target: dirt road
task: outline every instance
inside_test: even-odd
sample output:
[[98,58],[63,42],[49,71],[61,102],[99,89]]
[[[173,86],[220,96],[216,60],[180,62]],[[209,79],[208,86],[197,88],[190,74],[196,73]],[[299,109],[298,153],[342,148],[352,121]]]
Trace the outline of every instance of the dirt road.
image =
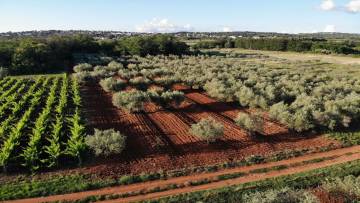
[[[150,188],[166,186],[172,184],[182,184],[188,181],[191,181],[214,178],[220,175],[243,172],[245,173],[255,169],[265,168],[283,165],[288,165],[320,158],[332,157],[337,156],[335,159],[327,160],[317,163],[312,163],[298,166],[290,167],[286,169],[278,171],[273,171],[265,173],[258,173],[252,174],[238,178],[210,183],[196,186],[190,186],[183,188],[135,196],[109,201],[110,202],[124,202],[137,201],[149,199],[153,199],[183,193],[212,189],[233,185],[256,181],[285,175],[296,174],[296,173],[309,171],[333,165],[360,159],[360,146],[355,146],[353,147],[345,148],[326,152],[311,154],[291,159],[268,163],[249,166],[227,169],[211,173],[196,174],[192,175],[168,179],[169,180],[161,180],[135,184],[124,186],[118,186],[83,192],[45,197],[24,199],[12,201],[13,202],[48,202],[65,200],[69,201],[82,199],[91,196],[113,194],[122,194],[137,191],[150,189]],[[349,153],[354,153],[350,155]]]

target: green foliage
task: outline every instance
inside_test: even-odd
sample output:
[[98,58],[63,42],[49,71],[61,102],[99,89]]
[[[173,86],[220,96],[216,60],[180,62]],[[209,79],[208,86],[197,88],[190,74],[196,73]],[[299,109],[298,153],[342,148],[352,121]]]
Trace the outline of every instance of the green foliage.
[[240,48],[258,50],[281,51],[309,52],[310,51],[317,53],[332,54],[359,54],[360,52],[353,45],[346,42],[334,42],[322,39],[290,38],[275,38],[271,37],[261,38],[250,38],[244,37],[234,40],[224,39],[201,41],[194,45],[193,47],[197,49],[203,48],[207,49],[216,48]]
[[125,92],[121,92],[114,94],[112,98],[112,102],[114,105],[115,106],[119,108],[123,108],[128,111],[131,112],[137,112],[143,110],[144,101],[145,102],[150,100],[149,95],[145,92],[134,90],[133,91]]
[[126,137],[124,136],[119,132],[112,129],[102,131],[98,129],[95,129],[95,131],[94,135],[90,135],[85,138],[85,143],[94,151],[96,156],[107,156],[115,154],[119,154],[124,150],[125,146]]
[[224,133],[224,128],[222,124],[220,123],[219,123],[212,118],[203,118],[205,119],[201,119],[198,123],[191,125],[190,133],[202,139],[207,141],[207,143],[214,142],[222,137]]
[[264,132],[264,119],[262,114],[260,113],[249,114],[245,113],[239,113],[236,119],[235,120],[236,124],[250,133],[251,135],[255,133],[256,132],[263,134]]
[[352,175],[342,178],[338,178],[340,177],[334,178],[330,178],[326,180],[322,183],[322,187],[330,193],[335,195],[338,194],[346,195],[350,201],[353,197],[357,197],[360,198],[360,176],[356,177]]
[[150,55],[155,55],[159,54],[170,55],[170,54],[177,55],[185,54],[189,52],[189,47],[183,42],[181,42],[172,36],[168,35],[157,35],[153,36],[138,36],[123,38],[118,41],[115,47],[115,51],[121,54],[126,54],[143,56]]
[[271,189],[266,191],[260,192],[245,194],[242,199],[242,202],[251,203],[318,203],[319,201],[315,195],[310,192],[303,190],[295,190],[288,188],[282,188],[284,189],[279,189],[275,190]]
[[49,95],[46,102],[45,106],[35,121],[35,123],[34,127],[30,136],[30,139],[27,146],[22,155],[24,159],[24,163],[23,165],[30,169],[31,172],[34,172],[40,168],[40,161],[41,141],[44,137],[45,132],[48,130],[48,126],[50,119],[50,114],[54,104],[56,100],[56,94],[58,82],[58,77],[53,83],[53,85],[51,86]]
[[83,63],[79,64],[73,67],[75,68],[73,68],[74,72],[75,72],[77,73],[87,71],[91,71],[93,70],[93,66],[90,64],[86,63]]
[[106,68],[109,72],[110,71],[116,72],[124,68],[123,64],[119,63],[115,61],[111,61]]
[[110,77],[110,78],[103,79],[99,81],[100,86],[105,90],[103,91],[110,92],[117,92],[124,89],[126,86],[126,82],[125,82],[122,80],[118,80],[114,78]]
[[66,147],[65,154],[70,155],[70,156],[78,159],[78,163],[81,167],[82,163],[82,155],[85,150],[86,150],[85,137],[85,126],[81,123],[81,119],[79,109],[75,109],[75,113],[72,117],[68,118],[69,124],[70,133],[70,137],[66,144]]

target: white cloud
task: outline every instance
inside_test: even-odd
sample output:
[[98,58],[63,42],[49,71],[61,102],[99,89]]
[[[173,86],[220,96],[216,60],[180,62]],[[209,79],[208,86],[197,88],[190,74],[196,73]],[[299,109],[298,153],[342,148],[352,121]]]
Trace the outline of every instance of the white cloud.
[[324,30],[324,32],[336,32],[336,26],[334,25],[327,25]]
[[163,19],[154,18],[150,21],[148,21],[141,25],[136,26],[136,30],[137,32],[152,33],[169,33],[183,31],[192,31],[193,29],[190,24],[184,25],[177,25],[170,22],[169,21],[169,20],[165,18]]
[[335,4],[333,0],[323,0],[320,6],[321,9],[327,11],[329,11],[335,9],[336,5],[335,7]]
[[232,29],[229,27],[223,27],[222,31],[225,32],[232,32]]
[[360,0],[352,0],[345,6],[347,10],[348,11],[354,13],[360,12]]

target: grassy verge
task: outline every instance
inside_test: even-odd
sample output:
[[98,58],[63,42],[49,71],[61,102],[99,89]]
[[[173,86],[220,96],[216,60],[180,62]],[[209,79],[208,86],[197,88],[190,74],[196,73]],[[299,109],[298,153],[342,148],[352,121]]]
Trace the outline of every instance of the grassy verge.
[[302,173],[274,178],[267,179],[263,181],[259,181],[233,186],[216,189],[183,194],[162,198],[158,200],[144,201],[153,203],[156,202],[196,202],[200,201],[205,202],[239,202],[242,196],[246,193],[258,191],[263,191],[270,188],[274,189],[278,189],[286,187],[290,187],[296,189],[306,189],[311,187],[315,187],[321,184],[324,179],[327,178],[339,177],[341,178],[348,175],[353,175],[357,176],[360,175],[360,160],[346,163]]
[[[315,152],[307,149],[302,150],[297,150],[277,153],[267,157],[257,156],[252,156],[240,161],[215,165],[189,168],[180,170],[163,172],[163,171],[149,174],[131,175],[125,175],[117,179],[104,179],[91,175],[76,174],[68,176],[49,176],[45,178],[35,179],[16,180],[9,182],[1,182],[0,189],[0,200],[8,200],[43,196],[47,196],[61,194],[92,190],[110,186],[125,185],[155,180],[162,180],[170,178],[184,176],[196,173],[212,172],[224,169],[245,166],[269,162],[278,161],[290,158],[296,157]],[[332,149],[330,148],[325,149],[320,148],[315,151],[324,151]],[[280,170],[276,168],[263,170]]]
[[94,196],[90,196],[83,199],[71,202],[77,202],[86,203],[107,200],[111,200],[133,196],[149,194],[151,193],[164,191],[192,186],[202,185],[221,181],[226,180],[247,176],[251,174],[261,173],[265,173],[273,171],[280,171],[292,167],[305,165],[314,163],[318,163],[324,161],[333,159],[339,156],[335,156],[333,157],[328,157],[320,159],[313,159],[306,162],[300,162],[295,164],[285,165],[280,165],[271,167],[255,169],[256,170],[251,170],[247,172],[239,172],[228,174],[220,175],[216,177],[208,179],[208,178],[196,180],[188,181],[184,183],[178,184],[170,184],[163,186],[159,187],[149,188],[145,190],[133,191],[127,193],[117,194],[98,195]]

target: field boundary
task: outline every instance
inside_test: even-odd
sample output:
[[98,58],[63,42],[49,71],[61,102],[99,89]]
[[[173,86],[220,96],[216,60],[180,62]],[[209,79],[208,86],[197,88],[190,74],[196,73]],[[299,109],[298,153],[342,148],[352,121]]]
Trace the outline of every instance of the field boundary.
[[288,165],[311,160],[335,156],[339,156],[338,158],[326,160],[320,163],[311,163],[307,165],[293,167],[279,171],[273,171],[262,173],[254,173],[247,176],[221,181],[195,186],[191,186],[183,188],[152,193],[144,195],[140,195],[116,200],[116,202],[122,202],[137,201],[149,199],[154,199],[171,195],[218,188],[222,187],[261,180],[270,178],[299,173],[347,162],[360,159],[360,146],[354,146],[352,147],[339,149],[326,152],[322,152],[275,162],[235,168],[222,170],[217,172],[200,174],[186,176],[175,178],[171,178],[167,180],[160,180],[123,186],[109,187],[96,190],[74,193],[44,197],[23,199],[12,201],[13,202],[49,202],[66,200],[67,201],[72,201],[86,198],[90,196],[108,195],[115,194],[121,194],[133,191],[136,191],[153,187],[159,187],[165,185],[181,183],[208,178],[212,178],[221,175],[252,171],[258,169],[280,166],[285,164]]

